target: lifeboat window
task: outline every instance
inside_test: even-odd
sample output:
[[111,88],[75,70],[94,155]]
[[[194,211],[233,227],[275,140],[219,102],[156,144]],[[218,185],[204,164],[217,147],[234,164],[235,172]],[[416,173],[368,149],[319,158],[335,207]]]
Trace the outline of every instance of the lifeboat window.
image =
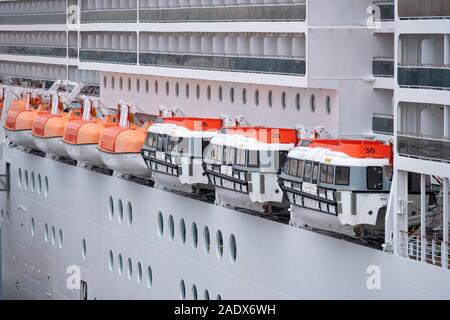
[[288,174],[293,176],[297,176],[297,172],[298,160],[294,159],[291,159],[289,164],[288,173]]
[[259,165],[259,156],[258,151],[248,151],[248,166],[251,167],[258,167]]
[[305,161],[303,160],[298,160],[298,168],[297,175],[298,177],[303,178],[304,169],[305,165]]
[[333,184],[334,180],[334,166],[330,166],[329,164],[327,172],[327,178],[326,183],[331,184]]
[[223,162],[227,164],[234,164],[234,155],[235,153],[234,148],[233,148],[229,146],[224,146],[223,149]]
[[174,147],[175,147],[179,140],[177,137],[168,136],[170,137],[168,137],[167,146],[167,151],[169,152],[173,151]]
[[368,166],[366,170],[367,174],[367,189],[372,190],[381,190],[383,187],[383,168],[378,166],[370,166],[369,168]]
[[164,139],[168,136],[164,135],[158,135],[157,148],[160,152],[161,151],[165,150],[166,143],[166,139]]
[[313,172],[312,183],[317,184],[318,180],[319,170],[319,164],[317,161],[315,164],[314,162]]
[[312,172],[312,162],[310,161],[306,161],[305,164],[304,177],[304,181],[307,182],[311,182]]
[[334,176],[334,166],[321,164],[320,169],[320,182],[322,183],[333,184]]
[[245,150],[241,149],[236,149],[235,156],[235,163],[236,165],[245,166],[246,164],[246,155]]
[[177,148],[175,148],[178,153],[186,154],[189,153],[189,138],[184,138],[180,137],[179,139],[178,137],[178,142],[176,146],[175,147]]
[[350,175],[350,167],[336,166],[335,173],[336,173],[335,182],[336,185],[349,185]]
[[[286,161],[287,156],[288,152],[286,151],[280,151],[278,154],[278,163],[277,168],[279,169],[283,166]],[[275,159],[277,159],[277,155],[275,155]]]
[[209,144],[210,140],[208,139],[202,139],[202,152],[206,152],[205,151]]

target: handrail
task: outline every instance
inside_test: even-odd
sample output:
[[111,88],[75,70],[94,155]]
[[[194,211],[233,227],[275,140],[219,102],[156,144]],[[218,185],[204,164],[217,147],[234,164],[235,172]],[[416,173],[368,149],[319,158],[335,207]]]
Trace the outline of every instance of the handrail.
[[422,63],[418,64],[402,63],[398,63],[398,67],[409,68],[433,68],[446,69],[450,69],[450,64],[424,64]]

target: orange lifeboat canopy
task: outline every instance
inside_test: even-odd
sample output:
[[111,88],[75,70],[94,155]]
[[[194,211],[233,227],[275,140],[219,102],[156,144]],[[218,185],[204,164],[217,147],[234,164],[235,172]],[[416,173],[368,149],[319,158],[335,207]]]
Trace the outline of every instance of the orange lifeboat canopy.
[[392,146],[381,141],[359,140],[352,140],[330,139],[314,139],[307,147],[316,147],[327,148],[333,151],[341,152],[353,158],[357,158],[392,159]]
[[297,140],[297,132],[295,129],[283,128],[277,128],[255,127],[229,127],[222,129],[222,133],[229,134],[240,134],[246,137],[254,139],[262,143],[271,144],[296,144]]

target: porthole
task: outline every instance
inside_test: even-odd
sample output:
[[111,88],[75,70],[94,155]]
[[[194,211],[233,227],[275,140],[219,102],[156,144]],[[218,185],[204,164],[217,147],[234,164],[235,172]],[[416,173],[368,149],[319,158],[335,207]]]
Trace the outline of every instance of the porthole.
[[313,95],[312,94],[310,100],[310,104],[311,112],[314,113],[315,111],[315,96]]
[[206,226],[205,226],[203,231],[204,239],[204,245],[205,253],[208,254],[210,250],[210,235],[209,228]]
[[131,81],[130,77],[129,79],[128,77],[128,91],[131,91],[131,85],[132,87]]
[[142,266],[140,262],[138,262],[137,265],[137,281],[140,285],[142,282],[142,275],[143,277],[142,270]]
[[284,92],[282,92],[281,97],[281,105],[284,110],[286,107],[286,93]]
[[327,96],[326,99],[325,107],[326,107],[327,114],[330,114],[331,112],[331,100],[330,96]]
[[235,235],[231,234],[230,239],[230,257],[232,262],[235,263],[237,256],[237,247]]
[[109,270],[112,271],[113,271],[114,265],[114,256],[112,250],[109,251],[109,256],[108,260]]
[[112,220],[114,216],[114,204],[112,196],[110,196],[109,199],[109,216],[110,220]]
[[61,229],[59,229],[59,233],[58,242],[60,248],[64,247],[63,246],[63,233]]
[[192,223],[192,227],[191,229],[192,233],[192,237],[193,245],[194,249],[196,249],[198,245],[198,231],[196,223]]
[[147,284],[148,288],[151,288],[152,284],[152,279],[153,281],[152,274],[152,270],[150,266],[148,266],[147,269]]
[[247,92],[245,88],[243,89],[242,90],[242,103],[245,105],[247,101]]
[[136,91],[139,92],[140,92],[140,80],[138,79],[136,79]]
[[155,80],[154,85],[154,90],[155,94],[158,94],[158,88],[159,90],[158,86],[158,82],[159,81]]
[[82,258],[85,259],[86,259],[87,253],[87,247],[86,240],[84,239],[82,239]]
[[259,90],[255,90],[255,105],[258,106],[259,106]]
[[4,219],[4,211],[2,208],[0,211],[0,215],[2,222]]
[[174,223],[174,219],[172,215],[170,215],[168,220],[169,224],[169,234],[170,240],[173,240],[174,238],[175,230]]
[[234,103],[234,89],[232,86],[230,89],[230,99],[231,103]]
[[20,167],[18,170],[18,187],[21,188],[22,186],[22,171]]
[[51,241],[52,245],[55,245],[56,241],[56,231],[54,226],[53,225],[51,232]]
[[164,225],[163,217],[161,211],[160,213],[159,211],[157,220],[158,224],[158,230],[159,236],[161,239],[163,235]]
[[47,197],[49,192],[49,183],[48,178],[49,177],[45,176],[44,183],[44,196]]
[[219,230],[218,230],[216,235],[217,247],[217,253],[219,258],[221,258],[223,254],[224,245],[223,244],[223,236],[221,231]]
[[40,195],[42,191],[42,179],[40,174],[38,174],[38,178],[37,189],[38,194]]
[[186,288],[184,280],[182,279],[180,282],[180,298],[181,300],[185,300],[186,298]]
[[121,275],[122,275],[123,271],[123,259],[121,254],[119,254],[118,257],[118,274]]
[[10,222],[10,215],[9,211],[6,211],[6,221],[8,225]]
[[187,99],[189,96],[189,84],[186,84],[185,87],[185,95]]
[[197,288],[195,284],[193,284],[192,287],[192,300],[198,300],[198,295]]
[[179,84],[180,83],[176,82],[175,87],[175,92],[177,98],[179,95]]
[[268,106],[271,107],[272,107],[273,100],[273,96],[272,91],[269,91],[268,94]]
[[222,298],[220,294],[218,294],[216,298],[216,300],[222,300]]
[[111,89],[114,89],[115,85],[115,78],[113,77],[111,77]]
[[149,82],[150,81],[146,80],[145,85],[145,90],[148,95],[149,92]]
[[133,220],[133,211],[132,206],[130,202],[128,202],[127,206],[128,222],[128,226],[131,227]]
[[28,190],[28,172],[26,169],[24,172],[24,189],[27,190]]
[[204,291],[204,297],[203,295],[204,300],[210,300],[209,292],[206,288]]
[[103,88],[106,88],[107,86],[107,80],[106,76],[104,76],[103,81]]
[[123,80],[121,76],[119,79],[119,89],[122,90],[123,88]]
[[35,175],[33,171],[31,173],[31,192],[35,192]]
[[[200,99],[200,87],[197,83],[196,88],[196,98],[199,99]],[[208,100],[210,100],[211,95],[209,86],[208,85],[209,91]]]
[[222,101],[222,97],[223,93],[222,86],[219,86],[218,91],[218,97],[219,101]]
[[132,262],[131,258],[128,258],[128,262],[127,263],[128,267],[127,269],[128,279],[131,279],[133,274],[133,269]]
[[[35,222],[34,218],[31,218],[30,231],[31,235],[34,236],[35,234]],[[2,218],[3,220],[3,209],[1,212]]]
[[165,86],[166,96],[168,96],[170,92],[170,85],[168,81],[167,80]]
[[48,224],[46,223],[44,227],[44,238],[45,242],[48,242],[49,230]]
[[301,107],[301,97],[299,93],[297,93],[295,99],[295,106],[297,111],[299,111]]
[[123,219],[123,213],[124,215],[123,208],[123,204],[121,199],[119,199],[118,202],[118,219],[119,223],[121,223]]
[[184,219],[181,219],[180,222],[180,236],[181,242],[184,246],[186,239],[186,227]]

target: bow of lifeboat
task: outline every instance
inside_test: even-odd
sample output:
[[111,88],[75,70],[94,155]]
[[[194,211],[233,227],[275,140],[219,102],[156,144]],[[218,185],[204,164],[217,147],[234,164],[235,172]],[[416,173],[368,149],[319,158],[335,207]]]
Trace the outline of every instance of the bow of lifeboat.
[[62,138],[64,133],[65,126],[69,121],[81,118],[81,109],[72,109],[67,112],[58,111],[58,110],[48,113],[39,115],[36,119],[33,126],[32,131],[33,138],[37,148],[46,153],[64,157],[68,157]]
[[235,207],[245,208],[261,212],[272,213],[278,213],[287,211],[288,204],[283,201],[283,194],[277,182],[277,176],[287,152],[294,147],[297,139],[297,131],[294,129],[251,127],[224,128],[221,133],[212,138],[210,143],[205,152],[203,166],[210,183],[215,186],[217,204]]
[[379,141],[353,140],[334,140],[314,139],[304,146],[300,146],[290,151],[282,171],[279,177],[279,184],[292,207],[290,221],[291,226],[310,227],[358,237],[369,236],[384,230],[384,220],[391,183],[392,165],[392,146]]
[[192,187],[197,186],[203,189],[210,189],[207,177],[202,167],[204,147],[208,144],[212,137],[218,134],[223,124],[223,119],[184,117],[171,117],[165,118],[161,122],[151,125],[148,131],[146,141],[142,150],[142,155],[146,162],[149,169],[151,169],[153,177],[156,183],[164,187],[187,192],[192,192]]
[[50,112],[50,104],[43,102],[41,98],[36,98],[23,103],[23,100],[17,100],[8,110],[4,127],[9,140],[15,144],[27,148],[36,148],[32,134],[33,125],[38,116],[45,114]]

